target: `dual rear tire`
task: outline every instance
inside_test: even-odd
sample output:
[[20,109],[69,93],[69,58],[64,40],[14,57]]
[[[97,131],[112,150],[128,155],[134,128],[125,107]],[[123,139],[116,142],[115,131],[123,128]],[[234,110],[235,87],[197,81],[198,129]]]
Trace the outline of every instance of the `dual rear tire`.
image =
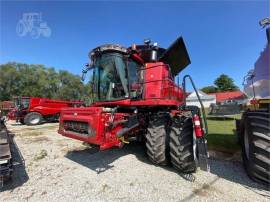
[[196,142],[194,142],[193,131],[193,127],[192,118],[183,116],[181,117],[175,117],[172,124],[170,132],[170,152],[171,162],[173,166],[174,167],[178,170],[184,173],[190,173],[195,172],[197,168],[196,159]]
[[163,113],[164,114],[159,114],[151,116],[151,119],[148,126],[146,136],[146,150],[149,160],[153,163],[157,165],[166,165],[168,164],[169,154],[169,142],[168,131],[169,117],[167,114]]
[[181,116],[177,116],[172,119],[168,114],[165,113],[161,114],[152,116],[147,129],[146,138],[146,146],[147,154],[151,162],[157,165],[166,165],[170,163],[180,172],[189,173],[195,172],[197,167],[196,161],[195,159],[193,131],[193,125],[191,117]]

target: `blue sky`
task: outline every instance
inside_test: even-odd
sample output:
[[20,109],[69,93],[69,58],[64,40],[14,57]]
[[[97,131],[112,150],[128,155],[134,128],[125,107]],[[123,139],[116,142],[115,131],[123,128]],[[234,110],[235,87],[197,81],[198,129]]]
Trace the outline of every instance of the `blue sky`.
[[[141,44],[144,38],[150,38],[161,46],[166,48],[181,34],[184,38],[192,63],[180,75],[191,74],[199,88],[213,83],[214,79],[223,73],[227,74],[235,80],[236,84],[241,87],[242,79],[246,73],[253,65],[266,43],[265,31],[258,26],[259,19],[270,16],[270,1],[255,1],[243,2],[229,1],[163,2],[127,2],[121,1],[117,2],[61,1],[54,2],[46,1],[39,2],[29,1],[1,1],[1,19],[0,64],[12,61],[34,64],[42,64],[58,69],[64,69],[79,75],[83,66],[88,60],[88,52],[96,46],[107,43],[117,43],[128,46],[134,43]],[[16,32],[16,26],[24,13],[32,13],[41,11],[43,20],[47,22],[52,31],[51,36],[47,38],[42,36],[37,39],[32,39],[29,33],[22,38]]]

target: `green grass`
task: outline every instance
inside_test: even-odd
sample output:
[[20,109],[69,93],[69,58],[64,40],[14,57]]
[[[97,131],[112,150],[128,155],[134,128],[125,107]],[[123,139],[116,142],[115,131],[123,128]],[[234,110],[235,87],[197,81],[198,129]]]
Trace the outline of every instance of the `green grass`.
[[231,118],[219,118],[207,117],[208,129],[208,137],[207,135],[208,145],[209,149],[223,152],[232,153],[236,152],[236,151],[240,150],[240,147],[237,142],[236,128],[235,123],[235,118],[239,119],[241,115],[236,115],[235,117]]

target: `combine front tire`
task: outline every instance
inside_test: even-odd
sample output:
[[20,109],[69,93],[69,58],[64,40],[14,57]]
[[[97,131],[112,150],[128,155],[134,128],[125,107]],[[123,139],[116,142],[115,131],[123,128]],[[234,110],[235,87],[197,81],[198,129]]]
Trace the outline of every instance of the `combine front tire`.
[[169,118],[167,114],[160,114],[158,115],[152,116],[147,129],[146,140],[146,146],[147,154],[151,162],[152,162],[157,165],[165,165],[168,163],[169,151],[169,145],[168,147],[169,141],[169,136],[167,130],[168,122]]
[[196,171],[197,167],[197,165],[195,159],[195,155],[193,144],[194,146],[193,137],[193,127],[192,118],[183,116],[178,116],[173,119],[173,120],[170,133],[170,152],[171,162],[173,166],[174,167],[181,172],[186,173],[191,173]]
[[265,183],[270,184],[270,112],[265,112],[256,111],[252,112],[248,112],[244,114],[242,119],[240,135],[240,139],[242,150],[242,155],[244,166],[248,174],[252,179],[261,181]]
[[41,123],[42,121],[42,115],[40,113],[36,112],[31,112],[27,114],[24,118],[24,123],[27,125],[37,125]]

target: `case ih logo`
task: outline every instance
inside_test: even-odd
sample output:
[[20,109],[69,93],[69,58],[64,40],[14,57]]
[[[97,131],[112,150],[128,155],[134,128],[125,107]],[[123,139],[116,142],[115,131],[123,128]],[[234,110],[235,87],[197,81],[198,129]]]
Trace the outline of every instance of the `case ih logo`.
[[23,17],[21,18],[17,24],[16,31],[18,35],[22,37],[27,35],[29,33],[32,38],[35,39],[39,38],[42,34],[45,37],[50,37],[51,35],[51,30],[49,26],[48,26],[46,22],[42,21],[42,13],[23,13]]

